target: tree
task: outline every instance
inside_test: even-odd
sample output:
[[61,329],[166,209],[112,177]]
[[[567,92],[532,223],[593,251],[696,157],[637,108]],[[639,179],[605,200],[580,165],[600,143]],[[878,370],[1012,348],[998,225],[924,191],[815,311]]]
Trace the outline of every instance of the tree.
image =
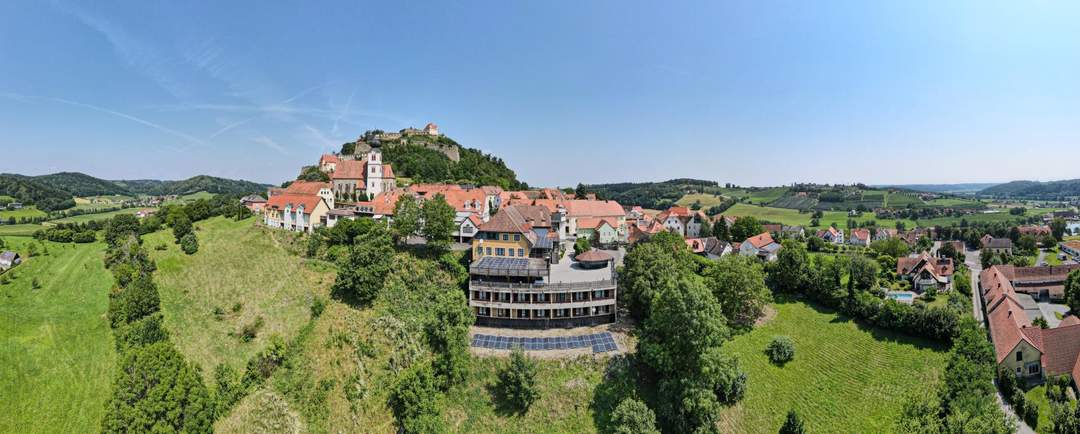
[[789,337],[780,335],[782,336],[774,336],[766,348],[766,352],[773,363],[781,365],[793,359],[795,355],[795,349],[793,340]]
[[713,236],[721,240],[726,241],[730,241],[731,237],[731,233],[726,220],[723,216],[719,216],[715,221],[715,223],[712,228]]
[[407,194],[402,194],[398,199],[395,205],[393,221],[391,225],[393,237],[394,241],[398,243],[419,232],[420,227],[421,213],[419,203],[415,197]]
[[575,240],[574,247],[574,252],[575,256],[576,256],[589,251],[592,249],[590,241],[587,237],[580,237]]
[[855,289],[864,290],[869,290],[876,288],[879,271],[879,265],[875,261],[860,255],[856,255],[851,257],[849,265],[849,275],[850,283]]
[[1065,293],[1066,303],[1074,315],[1080,313],[1080,270],[1074,270],[1067,275],[1064,287]]
[[439,402],[441,395],[438,389],[436,380],[430,365],[425,363],[416,363],[400,374],[390,393],[389,405],[402,430],[406,433],[434,433],[441,432],[439,425]]
[[185,360],[182,356],[168,341],[137,348],[123,356],[113,382],[113,393],[106,405],[106,410],[102,423],[102,431],[109,433],[144,432],[177,432],[208,433],[212,431],[213,415],[213,404],[196,368]]
[[454,385],[461,383],[465,378],[469,356],[469,328],[475,321],[475,317],[463,293],[456,288],[449,287],[437,295],[433,308],[432,318],[426,328],[427,340],[436,356],[433,366],[435,374],[440,381],[443,390],[447,390]]
[[620,274],[620,293],[624,299],[624,303],[630,310],[632,317],[642,321],[649,315],[652,299],[665,288],[674,287],[680,275],[693,272],[691,255],[683,239],[676,234],[662,231],[646,241],[637,243],[631,247],[624,260],[623,270]]
[[910,252],[910,248],[904,241],[898,238],[890,238],[882,240],[873,241],[869,247],[880,255],[882,254],[891,256],[895,258],[906,257]]
[[933,246],[933,241],[926,236],[920,236],[916,243],[916,251],[919,252],[929,251]]
[[189,232],[180,240],[181,248],[185,254],[191,255],[197,252],[199,248],[198,241],[196,236],[194,232]]
[[959,261],[960,252],[957,251],[954,245],[950,242],[945,242],[938,250],[938,255],[942,257],[949,258],[953,259],[955,261]]
[[377,225],[373,225],[365,238],[358,238],[351,247],[348,255],[340,265],[337,278],[333,286],[333,292],[340,296],[351,296],[362,305],[367,305],[373,301],[381,289],[385,278],[391,271],[395,253],[392,240],[386,230]]
[[779,431],[780,434],[803,434],[805,430],[803,423],[793,408],[787,414],[785,422],[782,426]]
[[900,220],[897,220],[895,224],[895,229],[900,232],[902,232],[906,230],[906,226],[904,222]]
[[150,276],[146,274],[138,277],[124,287],[117,288],[109,295],[109,304],[107,310],[107,316],[113,328],[136,321],[160,310],[160,300],[158,292]]
[[810,236],[807,241],[807,250],[811,252],[820,252],[826,248],[827,244],[824,240],[816,236]]
[[184,214],[180,214],[172,222],[172,229],[176,243],[180,243],[182,241],[183,237],[193,232],[193,227],[190,218]]
[[1045,318],[1040,316],[1032,320],[1032,324],[1037,326],[1041,328],[1042,329],[1046,329],[1050,328],[1048,323],[1046,319]]
[[140,224],[137,218],[131,214],[118,214],[112,218],[106,223],[104,231],[104,238],[107,245],[111,247],[119,244],[121,240],[125,239],[128,235],[136,235],[140,234]]
[[1023,235],[1016,241],[1016,245],[1017,249],[1029,255],[1034,255],[1037,250],[1037,242],[1036,238],[1032,235],[1028,234],[1029,235]]
[[438,250],[443,250],[448,249],[452,239],[451,237],[454,230],[454,223],[455,211],[453,207],[447,203],[445,197],[440,193],[435,195],[432,199],[425,201],[422,208],[422,213],[423,225],[421,231],[422,234],[427,241],[427,245]]
[[644,323],[639,344],[639,354],[644,362],[662,375],[676,378],[697,371],[701,368],[704,351],[710,348],[719,347],[730,335],[720,304],[705,286],[701,278],[692,274],[680,275],[674,286],[663,289],[655,298],[651,313]]
[[660,432],[656,427],[655,414],[645,403],[637,399],[631,398],[626,398],[621,401],[612,412],[611,419],[611,434],[660,434]]
[[712,229],[708,219],[706,218],[699,218],[700,224],[698,235],[700,237],[709,237],[712,233]]
[[[799,293],[804,291],[809,284],[809,260],[807,251],[800,242],[789,240],[783,241],[783,247],[777,255],[777,259],[769,270],[770,281],[778,291],[791,293]],[[813,239],[821,240],[815,237]]]
[[499,372],[498,377],[499,387],[504,401],[513,406],[522,414],[526,412],[540,395],[535,379],[537,370],[536,362],[525,355],[521,347],[515,347],[511,353],[509,364]]
[[731,237],[733,241],[741,241],[753,236],[760,234],[764,231],[760,222],[755,217],[739,217],[731,227]]
[[1067,225],[1066,221],[1062,218],[1055,218],[1050,222],[1051,233],[1053,237],[1057,240],[1064,240],[1065,234],[1067,229]]
[[[715,262],[710,263],[704,268],[702,275],[720,307],[723,315],[730,327],[745,330],[751,328],[756,320],[762,316],[765,308],[772,300],[771,293],[765,283],[765,276],[761,263],[755,258],[738,255],[728,255]],[[787,243],[797,243],[792,240]]]

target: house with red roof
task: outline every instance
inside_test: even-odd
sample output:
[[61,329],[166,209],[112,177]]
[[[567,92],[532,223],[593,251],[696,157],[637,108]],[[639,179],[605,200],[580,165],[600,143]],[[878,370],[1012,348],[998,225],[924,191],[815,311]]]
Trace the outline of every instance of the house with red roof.
[[924,252],[920,255],[898,258],[896,271],[897,275],[910,281],[914,290],[918,293],[922,293],[931,288],[935,288],[938,292],[950,290],[955,267],[952,258],[936,258]]
[[656,220],[662,223],[668,230],[679,234],[684,237],[694,238],[702,236],[701,231],[701,223],[707,219],[704,213],[700,211],[693,211],[687,207],[679,206],[674,206],[657,215]]
[[848,244],[854,245],[858,246],[869,247],[871,240],[871,235],[869,229],[861,228],[850,229],[850,235],[848,238]]
[[982,293],[997,365],[1030,382],[1040,382],[1049,376],[1068,375],[1075,385],[1080,375],[1080,321],[1074,316],[1066,317],[1057,327],[1044,329],[1033,324],[1033,320],[1042,315],[1036,304],[1034,310],[1025,306],[1031,298],[1025,294],[1017,293],[1005,270],[999,264],[981,272],[979,278],[979,289]]
[[835,244],[844,244],[844,236],[843,232],[834,227],[831,226],[824,230],[819,230],[816,234],[817,237],[827,242]]
[[[351,160],[333,156],[337,160],[329,159],[325,154],[327,168],[333,164],[333,170],[329,171],[334,194],[340,198],[354,199],[365,196],[359,199],[368,199],[380,193],[396,188],[396,178],[390,164],[382,162],[381,147],[379,140],[375,139],[369,144],[371,149],[362,160]],[[325,163],[320,159],[320,168]]]
[[315,228],[326,225],[325,220],[330,209],[325,200],[317,195],[288,193],[283,193],[271,197],[267,202],[264,208],[264,224],[269,227],[309,233],[313,232]]
[[740,245],[739,251],[742,256],[754,256],[762,259],[766,261],[771,261],[776,260],[778,251],[782,248],[782,245],[776,242],[773,238],[771,234],[766,231],[758,235],[750,237],[743,241]]
[[604,245],[616,243],[622,240],[619,233],[618,223],[606,218],[586,217],[577,219],[577,234],[579,238],[585,238],[596,243]]

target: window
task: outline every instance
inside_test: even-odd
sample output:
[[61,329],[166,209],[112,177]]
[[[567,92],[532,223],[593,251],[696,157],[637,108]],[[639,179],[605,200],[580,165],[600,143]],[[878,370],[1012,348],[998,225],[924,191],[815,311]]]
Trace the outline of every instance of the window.
[[523,310],[518,310],[518,318],[530,318],[530,312],[531,311],[522,309]]
[[508,256],[513,257],[514,255],[514,249],[509,249]]
[[519,257],[524,257],[524,250],[522,249],[518,249],[517,252]]
[[545,302],[546,300],[546,294],[540,293],[534,295],[537,302]]
[[503,248],[496,248],[495,251],[496,256],[506,256],[505,249]]
[[487,255],[491,255],[492,253],[492,249],[491,247],[487,247],[486,249],[486,253]]
[[509,234],[505,233],[503,233],[502,236],[502,240],[504,241],[508,241],[509,239]]
[[1033,363],[1028,366],[1028,373],[1031,374],[1036,374],[1038,373],[1040,368],[1038,364]]
[[476,254],[479,255],[483,255],[483,248],[481,247],[477,247],[476,250]]
[[1021,351],[1017,351],[1016,356],[1016,361],[1022,361],[1023,359],[1023,354]]
[[521,235],[519,234],[514,234],[514,241],[520,241]]

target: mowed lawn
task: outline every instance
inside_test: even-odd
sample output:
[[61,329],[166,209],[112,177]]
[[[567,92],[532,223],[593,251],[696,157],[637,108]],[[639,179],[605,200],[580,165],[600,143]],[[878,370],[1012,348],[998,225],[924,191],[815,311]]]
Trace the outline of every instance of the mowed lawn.
[[[317,272],[305,264],[305,260],[287,252],[275,239],[290,234],[265,230],[254,226],[254,218],[238,221],[217,217],[196,223],[199,249],[195,255],[185,255],[174,242],[171,230],[165,230],[144,236],[144,242],[159,267],[155,275],[168,328],[179,349],[192,361],[202,366],[204,377],[210,381],[216,364],[225,363],[242,373],[248,359],[267,345],[271,335],[279,335],[287,340],[293,337],[308,318],[315,293],[325,296],[333,275],[328,272]],[[252,324],[261,316],[264,323],[253,341],[244,343],[236,336],[244,325]],[[218,319],[214,313],[216,306],[224,312]],[[158,245],[166,245],[166,251],[155,250]],[[232,311],[237,302],[240,310]]]
[[30,237],[35,231],[45,228],[41,225],[37,224],[18,224],[12,225],[4,224],[0,226],[0,236],[15,236]]
[[[914,393],[926,393],[944,370],[947,349],[941,344],[861,326],[835,313],[818,309],[802,302],[777,302],[777,316],[765,324],[725,344],[724,348],[739,357],[740,365],[748,376],[748,387],[745,399],[722,413],[721,432],[777,432],[789,410],[793,408],[801,415],[808,432],[891,432],[901,411],[905,396]],[[774,335],[788,335],[795,341],[796,358],[782,367],[771,364],[763,351]]]
[[75,216],[67,217],[50,221],[50,223],[84,223],[96,220],[106,220],[111,218],[116,215],[125,214],[134,214],[143,208],[126,208],[122,209],[99,213],[84,214]]
[[23,218],[28,218],[43,217],[48,216],[46,212],[40,210],[33,206],[28,206],[15,210],[4,210],[0,211],[0,220],[6,221],[10,218],[14,218],[18,221]]
[[[0,412],[0,432],[20,433],[47,432],[97,432],[110,391],[116,357],[112,335],[106,319],[108,294],[113,279],[103,264],[103,245],[99,243],[71,245],[45,242],[49,255],[31,257],[13,271],[17,279],[6,285],[0,285]],[[9,249],[24,251],[29,238],[4,237]],[[38,280],[40,288],[32,289],[33,278]]]
[[705,210],[713,206],[719,205],[723,200],[723,198],[712,194],[696,193],[694,194],[686,194],[676,202],[676,205],[689,207],[695,203],[699,203],[701,207],[700,209]]

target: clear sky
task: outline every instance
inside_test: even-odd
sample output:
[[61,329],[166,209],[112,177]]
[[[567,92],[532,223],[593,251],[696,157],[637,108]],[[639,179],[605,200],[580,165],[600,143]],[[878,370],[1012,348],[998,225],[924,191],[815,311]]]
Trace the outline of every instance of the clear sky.
[[106,178],[179,178],[207,174],[275,183],[294,177],[301,166],[372,128],[392,130],[434,122],[458,142],[501,156],[527,183],[547,186],[692,177],[749,185],[775,185],[795,182],[933,183],[1078,178],[1080,153],[1080,2],[809,1],[493,1],[485,2],[139,1],[57,2],[13,0],[0,3],[0,171],[33,174],[75,170]]

